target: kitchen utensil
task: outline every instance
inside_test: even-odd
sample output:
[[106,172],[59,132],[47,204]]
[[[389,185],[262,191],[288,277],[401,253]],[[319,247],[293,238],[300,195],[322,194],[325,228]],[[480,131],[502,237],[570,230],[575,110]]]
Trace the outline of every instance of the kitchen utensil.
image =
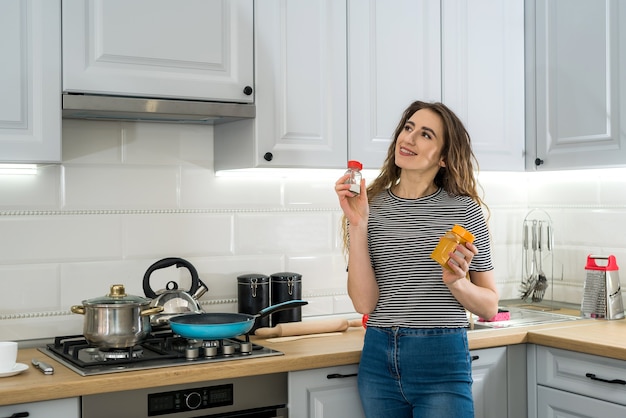
[[[276,304],[291,300],[300,300],[302,297],[302,275],[297,273],[288,272],[275,273],[270,275],[271,303]],[[280,311],[271,315],[271,323],[273,326],[281,323],[298,322],[302,320],[301,308]]]
[[342,332],[326,332],[328,333],[323,333],[303,335],[299,335],[279,337],[275,337],[266,339],[267,342],[285,342],[298,340],[303,339],[323,337],[338,336],[342,335]]
[[537,280],[534,287],[532,294],[532,301],[536,303],[542,301],[546,290],[548,286],[548,282],[545,273],[543,272],[542,263],[543,254],[542,249],[542,238],[543,222],[538,220],[537,227],[537,243],[539,258],[538,256],[537,275]]
[[[586,269],[587,273],[583,291],[583,300],[581,306],[581,315],[586,318],[594,318],[621,319],[625,317],[621,286],[615,256],[611,255],[607,256],[589,255],[587,259]],[[606,260],[607,264],[603,266],[597,264],[596,260]]]
[[124,286],[120,284],[111,285],[110,291],[108,295],[83,301],[83,305],[75,305],[70,308],[73,313],[84,315],[83,334],[87,341],[101,348],[111,348],[115,349],[131,347],[144,340],[151,331],[150,316],[162,312],[164,307],[149,307],[151,301],[140,296],[126,295]]
[[303,300],[292,300],[265,308],[255,315],[236,313],[212,313],[186,314],[175,316],[170,319],[170,325],[173,332],[185,338],[207,340],[217,340],[227,338],[231,338],[246,334],[250,331],[258,318],[264,317],[276,311],[298,307],[308,304],[308,302]]
[[362,322],[361,318],[354,320],[349,320],[342,318],[334,318],[330,319],[315,320],[300,322],[294,322],[279,324],[270,328],[259,328],[255,331],[255,335],[265,338],[280,337],[313,334],[345,331],[350,327],[362,327]]
[[[203,312],[202,308],[198,300],[202,295],[208,291],[207,286],[201,281],[195,268],[191,263],[184,259],[175,257],[170,257],[159,260],[150,266],[144,275],[143,282],[143,289],[146,296],[152,300],[149,306],[156,307],[163,307],[162,312],[151,315],[150,320],[151,326],[155,328],[163,328],[169,326],[169,318],[175,315],[187,313],[199,313]],[[171,281],[167,283],[165,289],[154,292],[150,285],[150,278],[152,273],[157,270],[169,267],[174,265],[178,268],[183,267],[187,268],[191,275],[191,285],[188,292],[178,288],[178,283]]]
[[40,361],[37,359],[33,358],[32,361],[33,366],[42,372],[43,374],[50,375],[54,374],[54,369],[52,366],[45,362]]
[[527,222],[524,223],[525,231],[525,239],[527,239],[527,233],[529,229],[532,237],[531,244],[532,248],[530,257],[531,259],[528,279],[526,281],[524,284],[521,299],[525,300],[529,298],[534,290],[537,280],[537,270],[536,272],[537,260],[536,256],[537,248],[537,241],[536,220],[533,220],[530,229]]

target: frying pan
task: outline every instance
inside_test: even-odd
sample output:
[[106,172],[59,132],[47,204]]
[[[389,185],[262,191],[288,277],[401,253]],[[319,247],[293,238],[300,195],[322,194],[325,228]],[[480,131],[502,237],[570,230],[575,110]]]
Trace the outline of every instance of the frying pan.
[[170,326],[173,332],[185,338],[203,340],[216,340],[236,337],[250,332],[255,323],[256,319],[264,317],[277,311],[289,309],[309,304],[303,300],[291,300],[285,302],[270,306],[263,309],[254,315],[239,313],[193,313],[174,316],[169,319]]

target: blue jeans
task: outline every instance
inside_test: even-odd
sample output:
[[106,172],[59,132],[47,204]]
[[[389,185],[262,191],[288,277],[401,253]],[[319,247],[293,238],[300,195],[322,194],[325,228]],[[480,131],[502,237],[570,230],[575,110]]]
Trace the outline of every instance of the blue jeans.
[[466,330],[462,328],[439,328],[433,329],[387,328],[367,327],[358,376],[358,383],[361,400],[367,418],[474,418],[472,390],[471,361]]

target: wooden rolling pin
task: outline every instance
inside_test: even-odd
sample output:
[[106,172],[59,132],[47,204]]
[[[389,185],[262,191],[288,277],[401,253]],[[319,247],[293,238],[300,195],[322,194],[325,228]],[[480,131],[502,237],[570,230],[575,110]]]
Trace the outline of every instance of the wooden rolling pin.
[[255,335],[265,338],[303,335],[312,334],[318,334],[336,332],[341,332],[346,330],[350,327],[358,327],[362,326],[361,319],[356,319],[350,320],[337,318],[332,319],[316,320],[296,322],[282,323],[272,327],[259,328],[255,331]]

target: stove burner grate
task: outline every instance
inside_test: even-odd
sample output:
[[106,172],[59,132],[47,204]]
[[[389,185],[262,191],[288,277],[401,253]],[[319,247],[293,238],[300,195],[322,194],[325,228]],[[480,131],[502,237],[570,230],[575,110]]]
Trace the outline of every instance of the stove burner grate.
[[152,332],[143,342],[133,347],[121,349],[102,349],[87,342],[83,335],[75,335],[56,337],[53,344],[47,344],[45,349],[39,349],[53,358],[62,362],[81,375],[103,374],[127,370],[136,370],[186,364],[202,363],[214,361],[226,361],[265,356],[282,355],[282,353],[251,342],[248,335],[229,339],[208,341],[187,339],[174,334],[170,329]]

